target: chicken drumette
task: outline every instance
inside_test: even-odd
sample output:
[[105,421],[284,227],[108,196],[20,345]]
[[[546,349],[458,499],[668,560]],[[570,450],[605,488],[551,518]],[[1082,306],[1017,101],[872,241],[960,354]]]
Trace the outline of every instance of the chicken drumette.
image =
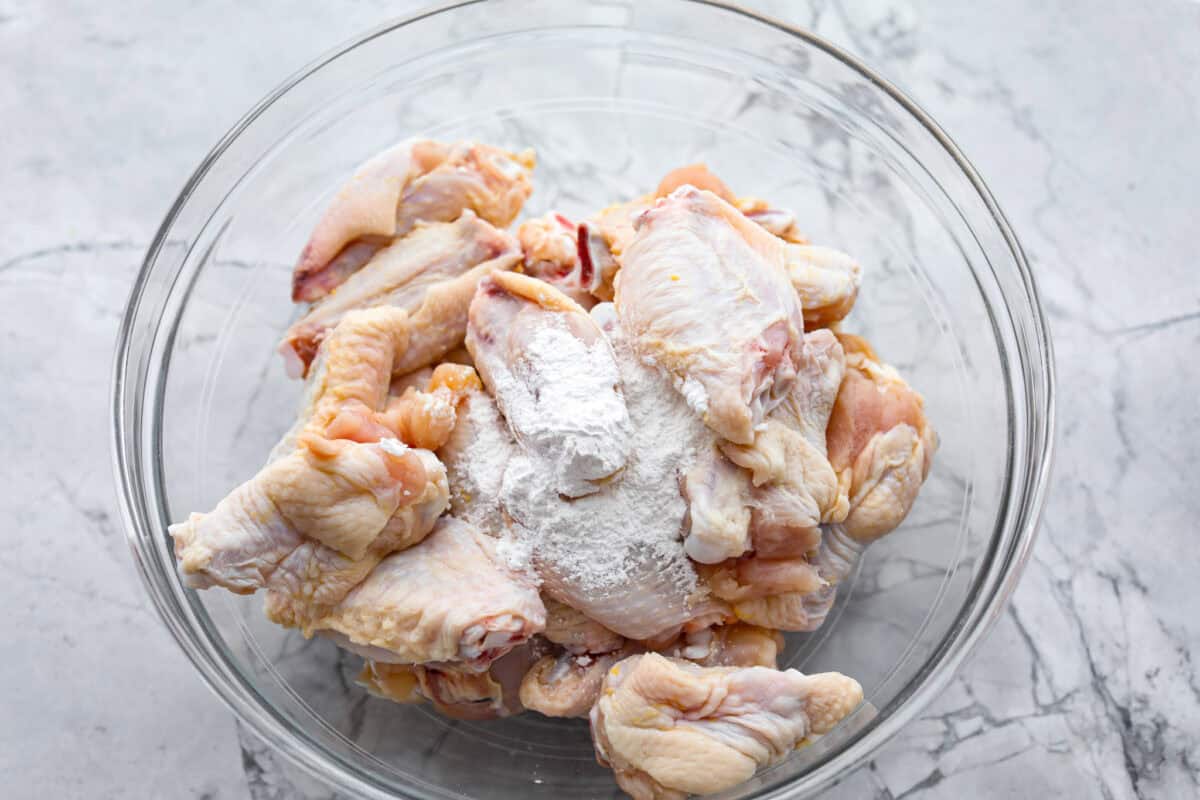
[[185,581],[197,588],[218,585],[243,594],[268,588],[268,613],[282,623],[307,627],[310,620],[341,600],[384,556],[422,540],[448,503],[444,467],[430,451],[409,447],[387,423],[384,408],[392,361],[408,340],[408,316],[400,309],[382,308],[351,312],[327,340],[309,385],[299,420],[272,454],[272,460],[254,477],[233,491],[210,514],[194,514],[170,530]]

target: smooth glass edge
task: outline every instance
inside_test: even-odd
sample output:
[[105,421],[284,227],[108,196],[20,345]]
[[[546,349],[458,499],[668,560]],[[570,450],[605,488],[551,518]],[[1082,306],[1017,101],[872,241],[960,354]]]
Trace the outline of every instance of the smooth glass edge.
[[[1034,276],[1007,219],[972,164],[940,126],[911,99],[850,54],[807,31],[721,0],[684,0],[693,3],[733,12],[797,37],[838,60],[881,89],[931,133],[972,184],[1008,246],[1021,276],[1031,317],[1034,343],[1039,345],[1040,382],[1026,381],[1026,410],[1036,411],[1039,403],[1028,395],[1043,388],[1045,423],[1039,427],[1036,412],[1027,422],[1031,432],[1029,472],[1019,494],[1027,497],[1028,502],[1015,504],[1020,516],[1009,553],[999,574],[1000,583],[986,604],[968,609],[967,617],[979,619],[975,628],[962,629],[944,648],[942,657],[930,656],[926,682],[916,687],[896,711],[829,761],[768,797],[795,796],[795,792],[826,787],[857,765],[907,723],[945,687],[977,644],[990,630],[1015,587],[1032,548],[1043,507],[1054,447],[1055,406],[1053,349]],[[308,75],[363,43],[432,15],[481,3],[485,0],[466,0],[430,8],[379,26],[334,48],[292,75],[248,112],[212,149],[188,181],[157,232],[133,286],[118,335],[112,383],[114,408],[113,453],[122,516],[138,570],[160,615],[216,695],[255,728],[256,732],[308,773],[321,779],[350,784],[357,790],[382,799],[395,795],[380,792],[370,780],[365,786],[352,767],[349,774],[327,774],[285,740],[294,732],[278,730],[277,720],[262,719],[257,708],[244,706],[245,698],[227,697],[208,670],[222,671],[189,641],[194,634],[169,618],[167,598],[162,597],[139,544],[144,513],[135,513],[134,502],[141,499],[142,491],[131,491],[129,455],[124,438],[127,428],[123,401],[128,391],[129,344],[150,273],[184,204],[215,162],[246,127]],[[1023,365],[1030,366],[1027,337],[1014,319],[1017,347]],[[142,407],[142,398],[133,398],[135,411]],[[1040,442],[1041,456],[1033,456]]]

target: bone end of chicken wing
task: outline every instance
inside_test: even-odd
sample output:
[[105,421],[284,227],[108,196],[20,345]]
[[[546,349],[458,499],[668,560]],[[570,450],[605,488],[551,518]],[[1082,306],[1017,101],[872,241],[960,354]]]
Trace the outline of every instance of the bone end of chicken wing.
[[862,687],[856,680],[840,673],[829,672],[807,676],[804,709],[810,725],[811,735],[825,735],[862,703],[863,697]]
[[420,691],[419,681],[413,665],[381,663],[370,660],[366,660],[355,682],[373,695],[397,703],[408,704],[420,703],[425,699]]
[[637,800],[718,792],[748,780],[759,768],[782,760],[809,737],[827,732],[862,701],[861,687],[853,680],[837,674],[806,676],[794,670],[781,671],[760,667],[702,667],[652,654],[633,656],[614,665],[606,675],[600,696],[589,717],[598,760],[614,769],[619,784]]
[[652,648],[669,657],[685,659],[701,666],[749,667],[756,666],[776,668],[778,656],[784,649],[785,644],[782,634],[778,631],[740,622],[736,622],[704,628],[685,633],[668,649]]
[[524,273],[551,284],[585,308],[591,309],[603,295],[611,299],[611,282],[618,268],[604,234],[595,223],[587,222],[575,223],[560,213],[550,212],[541,217],[525,221],[519,228],[517,234],[524,256],[523,265]]
[[[523,710],[519,704],[516,683],[497,673],[502,664],[498,662],[487,672],[473,672],[454,665],[415,665],[380,662],[368,659],[356,682],[373,695],[402,704],[409,704],[429,701],[440,713],[453,719],[486,720],[504,717]],[[528,662],[515,651],[500,661],[516,658],[522,662]],[[518,671],[527,668],[527,663],[514,664]]]

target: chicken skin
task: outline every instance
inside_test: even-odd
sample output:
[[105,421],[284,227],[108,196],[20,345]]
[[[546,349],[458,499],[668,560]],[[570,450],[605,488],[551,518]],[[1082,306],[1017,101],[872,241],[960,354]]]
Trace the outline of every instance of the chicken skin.
[[629,657],[613,666],[606,675],[599,699],[589,715],[598,760],[613,768],[618,784],[637,800],[682,800],[687,794],[708,794],[730,788],[752,777],[759,768],[782,760],[809,737],[826,733],[860,704],[863,692],[857,681],[835,672],[806,676],[794,670],[781,671],[760,667],[703,667],[651,653]]
[[347,638],[352,648],[370,648],[365,653],[376,660],[397,663],[455,662],[472,671],[485,671],[491,663],[545,627],[545,610],[537,591],[527,577],[508,570],[496,554],[496,541],[459,520],[444,516],[424,542],[386,558],[330,612],[311,626],[316,630],[330,630]]
[[858,262],[846,254],[829,247],[792,243],[786,247],[787,272],[801,303],[806,330],[826,328],[840,321],[849,314],[855,303],[861,283],[862,269]]
[[534,161],[532,151],[514,154],[490,146],[464,142],[448,145],[429,140],[408,139],[364,162],[334,199],[317,224],[295,267],[291,294],[295,302],[314,302],[332,292],[388,244],[412,230],[420,222],[453,222],[467,209],[493,225],[505,227],[513,220],[531,191],[530,174]]
[[758,555],[773,558],[802,555],[816,545],[812,540],[821,522],[842,519],[846,512],[846,499],[825,453],[825,429],[844,370],[842,348],[832,333],[821,329],[804,337],[798,375],[792,390],[761,426],[751,446],[720,442],[720,452],[701,459],[686,478],[684,490],[689,499],[690,523],[685,546],[690,556],[699,563],[714,564],[754,550]]
[[376,253],[367,264],[353,274],[333,293],[312,306],[308,313],[288,329],[280,348],[290,375],[304,375],[325,335],[351,310],[381,306],[392,306],[406,310],[410,317],[410,344],[395,358],[393,373],[402,375],[429,364],[461,344],[465,333],[467,309],[479,280],[494,269],[511,269],[521,259],[517,240],[473,214],[465,211],[455,222],[421,224],[408,235]]
[[684,185],[634,220],[636,235],[623,252],[617,277],[615,305],[621,326],[640,354],[672,374],[679,390],[716,433],[736,444],[752,444],[757,426],[793,387],[803,332],[802,312],[785,270],[784,242],[751,222],[715,194]]

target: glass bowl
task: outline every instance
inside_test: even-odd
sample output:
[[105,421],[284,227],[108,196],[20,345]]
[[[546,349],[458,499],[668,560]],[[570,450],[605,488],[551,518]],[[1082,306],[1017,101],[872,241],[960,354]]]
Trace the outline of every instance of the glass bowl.
[[170,209],[137,279],[122,327],[114,376],[115,458],[132,549],[153,603],[206,682],[248,725],[292,760],[345,792],[372,798],[583,798],[616,796],[611,775],[594,760],[585,720],[551,721],[532,714],[496,722],[454,722],[420,706],[398,706],[369,696],[352,682],[358,661],[322,639],[309,640],[266,622],[258,598],[187,590],[177,575],[166,525],[193,510],[209,510],[232,487],[251,476],[292,419],[301,387],[286,378],[275,344],[297,312],[288,299],[291,266],[324,204],[357,163],[399,139],[416,134],[536,149],[539,161],[527,216],[554,208],[573,216],[646,191],[671,167],[703,160],[734,189],[794,210],[811,240],[853,252],[865,267],[864,289],[845,329],[867,335],[923,395],[942,444],[922,495],[902,528],[870,548],[821,631],[791,636],[781,666],[846,672],[862,682],[867,702],[833,732],[723,797],[808,797],[865,759],[936,696],[1000,612],[1030,551],[1050,460],[1053,400],[1050,345],[1029,266],[990,193],[951,141],[916,105],[854,59],[814,36],[728,5],[684,0],[499,0],[457,4],[385,26],[324,57],[261,102],[211,151]]

